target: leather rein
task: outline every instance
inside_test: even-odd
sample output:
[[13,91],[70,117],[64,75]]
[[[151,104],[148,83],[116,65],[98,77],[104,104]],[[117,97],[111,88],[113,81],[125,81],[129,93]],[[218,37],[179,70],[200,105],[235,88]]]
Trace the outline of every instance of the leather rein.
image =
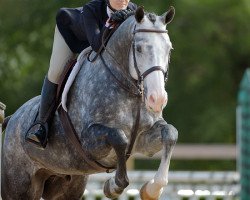
[[[132,129],[130,141],[126,153],[126,160],[130,157],[136,138],[137,138],[140,120],[140,114],[141,104],[144,99],[144,85],[143,87],[144,80],[149,74],[155,71],[162,71],[167,81],[168,71],[165,72],[163,68],[159,66],[154,66],[145,71],[146,72],[141,73],[138,66],[136,58],[135,43],[135,34],[140,32],[153,33],[167,33],[167,30],[147,29],[136,29],[136,25],[135,25],[133,33],[132,47],[133,53],[134,66],[138,77],[137,85],[131,84],[136,88],[136,92],[135,92],[116,77],[103,58],[102,53],[103,49],[111,56],[118,65],[120,65],[115,59],[109,51],[105,45],[109,38],[116,29],[112,30],[106,39],[104,40],[105,33],[103,34],[102,41],[102,45],[97,54],[91,61],[90,58],[90,53],[88,56],[88,60],[93,63],[99,55],[105,67],[109,72],[117,83],[125,90],[131,94],[137,97],[138,104],[137,109],[136,119]],[[68,114],[60,105],[58,109],[59,116],[62,122],[63,127],[67,136],[76,149],[80,154],[85,162],[95,169],[108,172],[112,172],[116,167],[110,167],[104,166],[100,163],[96,161],[82,148],[80,139],[79,138]]]

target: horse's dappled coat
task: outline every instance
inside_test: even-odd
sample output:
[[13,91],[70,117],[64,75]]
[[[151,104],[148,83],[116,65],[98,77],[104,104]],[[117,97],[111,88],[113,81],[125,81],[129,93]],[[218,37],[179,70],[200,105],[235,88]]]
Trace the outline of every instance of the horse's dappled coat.
[[[117,166],[116,176],[105,184],[105,194],[110,197],[117,197],[128,184],[125,162],[125,151],[131,135],[131,131],[134,125],[138,106],[140,106],[140,112],[141,116],[137,139],[132,153],[139,152],[149,155],[155,154],[164,146],[161,168],[154,179],[146,186],[146,190],[153,199],[157,198],[158,191],[152,190],[156,184],[162,187],[167,183],[167,169],[173,147],[177,139],[177,132],[175,128],[164,121],[161,112],[157,113],[148,111],[144,103],[138,104],[138,98],[127,92],[117,84],[104,66],[100,58],[91,64],[85,59],[68,95],[68,112],[83,147],[91,157],[105,166]],[[82,193],[89,174],[101,172],[90,167],[82,158],[66,137],[57,113],[53,119],[49,141],[45,150],[41,150],[29,143],[25,143],[25,133],[35,118],[39,105],[39,97],[35,97],[19,108],[9,121],[6,132],[3,148],[2,196],[8,199],[38,199],[42,197],[49,200],[51,196],[61,195],[61,199],[65,199],[69,196],[73,199],[79,199]],[[132,15],[119,28],[111,38],[107,46],[108,52],[103,51],[103,56],[107,64],[117,77],[126,83],[126,81],[133,82],[128,66],[133,66],[129,58],[131,51],[132,34],[135,24],[142,28],[159,28],[160,20],[157,16],[155,24],[137,23]],[[64,189],[52,190],[61,184]],[[144,70],[145,65],[140,65],[140,70]],[[164,179],[158,179],[161,172]],[[160,28],[164,28],[163,22]],[[141,37],[149,37],[142,34]],[[158,36],[152,36],[155,40]],[[147,17],[143,17],[147,22]],[[168,62],[167,57],[164,62]]]

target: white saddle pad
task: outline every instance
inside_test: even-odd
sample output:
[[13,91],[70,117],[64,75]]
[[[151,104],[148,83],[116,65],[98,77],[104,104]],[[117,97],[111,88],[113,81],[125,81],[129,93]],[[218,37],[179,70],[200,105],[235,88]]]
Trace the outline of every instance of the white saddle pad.
[[62,105],[63,109],[67,112],[67,105],[66,107],[67,101],[67,96],[70,89],[74,80],[80,69],[84,61],[87,57],[86,55],[93,49],[91,47],[87,47],[89,48],[84,49],[79,55],[77,59],[77,61],[71,72],[67,81],[64,88],[62,95]]

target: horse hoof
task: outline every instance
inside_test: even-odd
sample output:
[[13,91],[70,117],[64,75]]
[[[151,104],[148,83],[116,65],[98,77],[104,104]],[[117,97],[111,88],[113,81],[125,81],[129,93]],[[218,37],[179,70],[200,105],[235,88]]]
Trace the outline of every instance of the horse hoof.
[[108,180],[107,180],[104,185],[104,193],[107,198],[114,199],[119,197],[123,191],[124,189],[121,188],[116,185],[113,178],[112,178]]
[[146,190],[146,187],[147,183],[145,183],[142,187],[140,191],[140,194],[141,200],[158,200],[159,198],[159,196],[154,198],[149,196]]

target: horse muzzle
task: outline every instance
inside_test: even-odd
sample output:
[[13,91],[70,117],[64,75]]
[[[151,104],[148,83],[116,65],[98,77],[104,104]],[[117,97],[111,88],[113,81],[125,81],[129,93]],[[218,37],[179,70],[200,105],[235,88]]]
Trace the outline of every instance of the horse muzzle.
[[150,111],[155,112],[153,113],[158,113],[162,112],[166,105],[167,105],[168,97],[167,92],[165,91],[161,94],[154,92],[151,93],[147,95],[145,100],[146,106],[146,108]]

